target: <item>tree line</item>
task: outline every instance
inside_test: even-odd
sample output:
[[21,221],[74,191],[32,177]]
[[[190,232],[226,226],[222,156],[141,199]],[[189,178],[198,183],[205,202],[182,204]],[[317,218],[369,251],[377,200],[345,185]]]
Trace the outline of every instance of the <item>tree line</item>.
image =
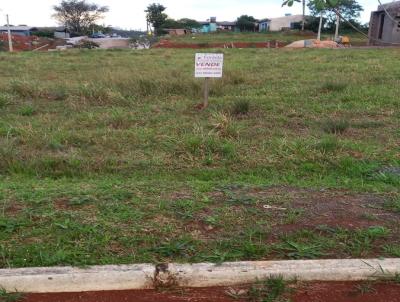
[[[110,9],[106,6],[102,6],[94,3],[90,3],[85,0],[62,0],[59,5],[55,5],[53,17],[71,33],[77,35],[86,35],[93,31],[99,31],[106,32],[111,29],[101,26],[98,23]],[[332,30],[336,27],[337,11],[340,11],[342,16],[360,28],[363,28],[358,19],[363,8],[356,0],[284,0],[282,5],[292,6],[296,2],[302,2],[308,6],[311,17],[307,18],[303,25],[298,25],[299,29],[303,29],[317,31],[321,19],[323,23],[322,28],[328,31]],[[147,31],[155,35],[161,35],[166,33],[166,29],[199,29],[203,26],[195,20],[188,18],[184,18],[177,20],[170,18],[165,12],[167,8],[161,4],[155,3],[148,5],[145,11],[147,23]],[[258,20],[256,20],[253,16],[243,15],[236,19],[236,27],[241,31],[255,31]],[[352,28],[344,23],[343,23],[342,30]]]

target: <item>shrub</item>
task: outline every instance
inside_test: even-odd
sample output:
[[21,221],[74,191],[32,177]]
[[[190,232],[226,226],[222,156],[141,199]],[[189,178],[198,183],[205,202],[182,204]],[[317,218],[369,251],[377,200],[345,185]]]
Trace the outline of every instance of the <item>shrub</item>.
[[97,43],[92,41],[87,40],[83,40],[75,46],[76,48],[85,49],[95,49],[100,47],[101,46]]
[[233,105],[231,110],[232,114],[237,116],[240,115],[245,115],[249,113],[250,109],[250,102],[247,100],[237,100],[239,101],[235,101]]
[[324,121],[322,125],[322,128],[325,133],[334,134],[341,134],[345,132],[350,126],[350,123],[346,120],[340,119],[342,120],[333,120],[329,119],[329,120]]

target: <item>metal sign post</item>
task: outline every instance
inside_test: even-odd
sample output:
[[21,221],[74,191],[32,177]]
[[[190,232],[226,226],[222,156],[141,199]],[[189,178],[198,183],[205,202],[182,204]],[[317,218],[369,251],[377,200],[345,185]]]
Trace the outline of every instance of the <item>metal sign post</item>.
[[209,92],[209,88],[210,83],[209,82],[210,78],[221,78],[223,74],[223,63],[224,59],[223,54],[211,53],[197,53],[195,59],[195,78],[204,78],[204,97],[202,109],[208,107]]

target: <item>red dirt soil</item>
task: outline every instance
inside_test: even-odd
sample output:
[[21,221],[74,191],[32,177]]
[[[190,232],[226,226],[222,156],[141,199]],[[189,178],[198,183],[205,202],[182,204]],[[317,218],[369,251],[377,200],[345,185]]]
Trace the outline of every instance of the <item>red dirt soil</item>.
[[[151,302],[155,301],[168,302],[222,302],[245,301],[255,301],[248,299],[247,295],[240,296],[235,298],[228,295],[228,292],[232,292],[231,288],[223,288],[185,289],[162,291],[157,292],[152,290],[136,291],[89,292],[85,293],[43,294],[30,294],[24,297],[23,302]],[[309,283],[296,285],[293,293],[290,298],[292,302],[400,302],[400,284],[388,283],[344,282],[320,282],[316,283]]]
[[213,48],[280,48],[287,45],[289,43],[279,41],[261,42],[249,42],[217,43],[182,43],[174,42],[167,40],[162,40],[153,46],[153,48],[165,48],[186,49],[190,49]]

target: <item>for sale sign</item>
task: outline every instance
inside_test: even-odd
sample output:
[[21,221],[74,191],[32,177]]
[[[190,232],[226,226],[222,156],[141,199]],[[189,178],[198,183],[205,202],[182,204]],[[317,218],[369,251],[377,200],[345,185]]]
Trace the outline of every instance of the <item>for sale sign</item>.
[[223,54],[211,53],[197,53],[195,59],[195,78],[218,78],[222,77],[223,73],[223,58],[224,60]]

